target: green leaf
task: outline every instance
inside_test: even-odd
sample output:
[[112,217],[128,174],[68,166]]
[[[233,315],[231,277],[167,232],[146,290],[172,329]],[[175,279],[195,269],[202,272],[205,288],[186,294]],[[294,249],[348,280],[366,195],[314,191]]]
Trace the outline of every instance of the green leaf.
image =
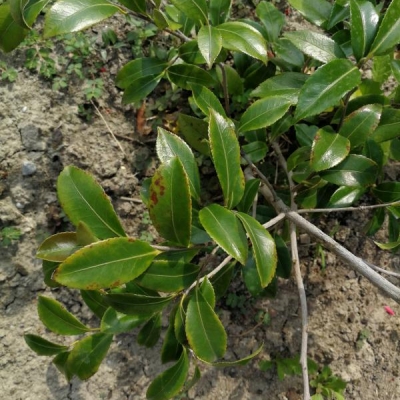
[[60,0],[55,3],[46,14],[44,29],[44,36],[47,38],[53,36],[74,32],[85,29],[111,16],[120,10],[116,5],[105,0],[80,0],[79,2],[72,0]]
[[138,58],[134,60],[129,62],[122,67],[117,74],[115,84],[119,87],[123,89],[127,89],[130,85],[136,85],[133,87],[138,87],[137,83],[141,78],[146,77],[156,76],[162,74],[168,65],[168,64],[161,60],[155,57],[148,57],[146,58]]
[[250,143],[249,143],[242,146],[242,150],[253,163],[257,163],[265,158],[268,150],[268,145],[264,142],[259,141],[255,141]]
[[9,7],[10,9],[10,13],[14,21],[21,27],[26,29],[30,29],[30,26],[28,26],[25,20],[23,11],[29,0],[8,0]]
[[357,67],[352,64],[349,60],[339,59],[332,61],[318,69],[306,82],[300,92],[298,103],[296,110],[295,117],[298,120],[321,113],[328,108],[337,104],[344,95],[358,85],[361,80],[361,74]]
[[369,1],[359,0],[350,0],[351,22],[351,42],[354,55],[358,61],[367,54],[375,37],[375,36],[379,21],[379,15],[376,11],[373,4]]
[[285,25],[286,21],[285,15],[280,12],[274,5],[268,2],[263,1],[258,4],[256,8],[256,14],[263,24],[265,28],[266,32],[266,38],[268,42],[275,42],[279,36],[284,25]]
[[192,84],[196,84],[204,86],[214,86],[215,82],[212,76],[206,71],[194,65],[188,64],[178,64],[170,67],[167,72],[169,78],[171,82],[184,89],[189,90]]
[[307,162],[309,163],[311,152],[311,147],[309,146],[301,146],[303,147],[298,147],[287,159],[287,167],[288,171],[292,171],[293,170],[302,163]]
[[378,143],[381,143],[395,138],[400,136],[400,110],[388,107],[383,109],[379,125],[373,133],[371,138]]
[[208,9],[207,5],[206,0],[171,0],[171,2],[174,6],[185,14],[189,18],[198,23],[206,24],[208,21]]
[[276,271],[277,276],[285,279],[289,279],[291,275],[292,267],[293,264],[290,252],[285,242],[281,236],[275,234],[274,236],[277,252],[278,261]]
[[74,375],[74,372],[70,371],[67,366],[67,361],[70,354],[70,350],[65,352],[60,353],[54,357],[52,361],[53,363],[56,367],[66,378],[68,382],[71,380]]
[[212,285],[207,276],[203,279],[203,280],[200,286],[200,291],[204,298],[210,306],[210,307],[214,309],[216,304],[216,299],[214,289]]
[[54,281],[52,278],[54,271],[56,270],[60,263],[59,263],[43,260],[42,264],[42,268],[44,276],[44,283],[51,288],[60,287],[61,285]]
[[226,119],[215,111],[210,109],[209,137],[213,161],[222,189],[224,197],[224,202],[227,208],[234,208],[239,202],[243,196],[245,183],[244,182],[244,175],[241,169],[240,162],[240,150],[238,140],[230,121]]
[[54,355],[67,351],[69,347],[53,343],[39,336],[31,334],[25,334],[24,337],[26,344],[34,351],[39,355],[47,356]]
[[210,154],[210,150],[208,142],[208,123],[204,120],[180,113],[178,118],[178,122],[179,132],[184,138],[191,148],[198,151],[202,154],[209,156]]
[[384,162],[384,158],[385,156],[381,145],[371,139],[368,139],[365,143],[364,147],[363,148],[362,155],[363,155],[372,160],[374,160],[377,164],[379,168],[379,171],[382,167]]
[[[243,94],[244,90],[242,79],[239,74],[234,68],[229,65],[225,64],[223,68],[217,68],[216,71],[218,80],[221,88],[225,85],[229,95],[234,96],[238,95],[239,96]],[[223,95],[221,92],[221,97]],[[225,83],[224,81],[225,78]]]
[[134,84],[129,85],[125,90],[122,99],[123,104],[135,103],[142,100],[149,94],[153,91],[160,81],[164,74],[163,73],[158,75],[152,75],[141,77],[135,80]]
[[191,347],[197,356],[201,359],[207,362],[212,362],[221,357],[225,354],[227,342],[227,336],[223,326],[212,308],[208,303],[202,294],[199,288],[196,288],[192,296],[189,301],[186,318],[186,334]]
[[399,201],[400,199],[400,182],[384,182],[377,185],[377,186],[372,189],[373,194],[380,200],[383,202],[392,202]]
[[114,238],[95,243],[79,250],[62,263],[55,272],[53,278],[58,282],[66,286],[80,289],[91,290],[96,290],[102,288],[115,287],[134,279],[144,272],[150,265],[152,260],[159,252],[151,247],[148,243],[141,241],[128,238]]
[[335,191],[332,195],[327,206],[327,207],[331,208],[336,207],[348,207],[358,201],[365,192],[365,188],[361,187],[342,186]]
[[343,1],[345,2],[338,0],[340,1],[335,1],[332,7],[329,20],[325,27],[325,29],[329,31],[337,25],[338,23],[348,19],[350,16],[350,8],[348,4],[348,0]]
[[299,72],[302,70],[305,60],[304,55],[292,42],[285,38],[279,38],[272,46],[273,52],[275,53],[275,57],[271,58],[271,62],[277,66],[283,71],[292,71]]
[[255,198],[257,194],[260,185],[260,181],[261,180],[257,179],[246,180],[244,194],[240,202],[237,206],[238,211],[245,212],[243,213],[248,213],[253,204]]
[[345,58],[345,55],[339,45],[335,41],[323,34],[307,30],[302,31],[297,31],[285,32],[284,36],[290,40],[297,48],[307,55],[323,63],[327,63],[338,58]]
[[365,231],[367,236],[371,236],[375,234],[382,226],[385,220],[385,209],[383,208],[379,208],[375,210],[374,209],[373,215],[367,223],[364,228],[364,232]]
[[317,172],[331,168],[338,164],[343,160],[344,160],[349,153],[350,149],[350,141],[341,135],[332,133],[323,128],[317,132],[312,146],[310,162],[313,169]]
[[205,64],[206,62],[205,58],[204,58],[199,49],[197,40],[192,40],[187,42],[186,42],[180,46],[178,51],[180,58],[184,61],[189,64]]
[[113,208],[109,199],[101,187],[90,174],[82,170],[72,166],[67,166],[61,173],[58,178],[57,185],[57,190],[60,203],[64,211],[72,223],[76,226],[81,222],[85,223],[94,235],[100,239],[105,239],[118,236],[126,236],[121,224]]
[[251,354],[250,355],[238,360],[232,361],[225,361],[208,363],[206,363],[215,367],[222,368],[236,366],[243,366],[247,364],[253,359],[257,356],[259,355],[263,348],[263,343],[258,349]]
[[196,104],[207,117],[211,116],[210,115],[210,109],[212,109],[221,115],[226,118],[225,110],[224,109],[216,95],[210,90],[203,86],[192,84],[191,87],[193,95],[194,100]]
[[166,332],[162,347],[161,354],[161,361],[163,364],[171,361],[175,361],[179,359],[179,358],[182,353],[183,348],[181,344],[177,339],[175,335],[175,330],[174,323],[176,315],[179,305],[176,305],[170,314],[169,319],[169,323],[168,328]]
[[57,262],[61,262],[80,248],[77,242],[77,236],[75,232],[63,232],[49,237],[40,245],[36,256],[41,259],[49,261]]
[[212,25],[215,26],[227,21],[226,20],[229,18],[231,7],[232,0],[210,0],[209,3],[209,14]]
[[241,221],[249,237],[252,244],[254,256],[262,288],[266,287],[272,280],[275,274],[277,263],[277,254],[275,242],[269,233],[258,221],[246,214],[240,212],[236,214]]
[[246,235],[240,223],[232,212],[217,204],[213,204],[202,209],[199,214],[200,220],[207,232],[224,251],[244,265],[247,258],[248,248]]
[[243,279],[244,283],[247,289],[252,296],[255,297],[259,296],[263,289],[261,283],[256,264],[253,256],[250,256],[247,261],[245,267],[244,265],[242,269]]
[[103,297],[100,293],[99,291],[87,290],[81,290],[81,294],[82,298],[86,304],[90,309],[97,317],[101,319],[108,308],[108,306],[104,301]]
[[[373,59],[372,77],[375,82],[382,84],[389,78],[392,73],[392,67],[391,63],[392,59],[392,55],[390,54],[380,56],[374,56]],[[381,93],[379,90],[377,94]]]
[[170,303],[174,296],[164,296],[166,297],[144,295],[129,293],[111,293],[104,296],[105,301],[116,310],[127,315],[134,315],[147,317],[151,317],[154,313],[159,312]]
[[234,272],[236,263],[236,260],[226,265],[212,277],[210,281],[214,289],[216,299],[219,299],[224,296],[230,284],[233,277]]
[[0,7],[0,48],[5,52],[9,52],[15,49],[24,39],[29,32],[29,30],[21,27],[13,18],[10,11],[10,4],[2,4]]
[[67,362],[67,369],[71,371],[75,374],[82,380],[86,380],[96,373],[102,361],[106,356],[112,341],[114,335],[103,333],[98,333],[85,337],[76,343],[68,357]]
[[400,0],[392,0],[389,6],[385,12],[383,19],[379,26],[379,28],[371,47],[370,54],[377,55],[381,55],[391,49],[397,44],[399,43],[400,31]]
[[129,9],[135,12],[142,14],[146,14],[146,0],[118,0],[118,2],[122,4]]
[[400,245],[400,238],[399,240],[394,242],[382,243],[375,241],[374,242],[378,247],[384,250],[390,250],[394,249]]
[[372,185],[375,181],[378,169],[377,164],[373,161],[363,156],[359,155],[350,154],[345,160],[331,169],[321,172],[320,175],[324,180],[339,186],[365,186]]
[[265,63],[267,62],[267,52],[266,43],[260,32],[250,25],[243,22],[235,21],[233,22],[227,22],[222,24],[217,27],[222,37],[222,45],[225,49],[242,52]]
[[157,155],[162,163],[167,163],[175,157],[176,157],[180,160],[189,180],[190,190],[192,197],[198,201],[200,201],[200,180],[198,168],[195,158],[189,146],[180,138],[176,135],[171,133],[160,127],[158,129],[158,135],[156,145]]
[[380,104],[370,104],[363,107],[352,113],[346,117],[339,132],[340,135],[349,139],[352,148],[363,145],[367,139],[374,131],[378,125],[381,117],[382,107]]
[[392,73],[393,75],[397,81],[398,82],[400,82],[400,60],[393,60],[391,61]]
[[205,25],[200,28],[198,35],[198,44],[199,48],[210,69],[218,56],[222,48],[222,38],[220,33],[217,28],[213,27],[210,25]]
[[39,296],[38,301],[38,310],[39,318],[46,327],[53,332],[63,335],[78,335],[90,331],[90,329],[84,325],[69,312],[56,300],[43,296]]
[[150,267],[138,278],[135,280],[142,286],[154,290],[162,292],[171,293],[180,291],[190,286],[196,279],[199,273],[200,269],[197,265],[193,264],[173,261],[158,260],[154,260]]
[[160,336],[161,330],[161,313],[157,313],[157,314],[147,321],[145,325],[141,329],[138,334],[137,339],[137,343],[148,348],[154,347],[158,341]]
[[188,301],[190,299],[184,295],[181,299],[180,303],[178,305],[174,320],[174,330],[176,339],[183,345],[187,345],[187,341],[185,329],[186,317],[186,313]]
[[105,333],[114,334],[124,333],[128,332],[147,321],[148,317],[139,316],[135,315],[127,315],[118,312],[111,307],[109,307],[102,317],[100,328],[101,332]]
[[255,102],[245,111],[240,120],[239,128],[240,132],[244,132],[267,127],[271,125],[283,116],[293,102],[290,97],[282,96],[277,96],[275,97],[269,97],[258,100]]
[[34,23],[37,17],[46,5],[48,4],[49,0],[9,0],[10,10],[12,17],[17,24],[21,27],[25,29],[31,29],[32,24]]
[[187,378],[189,371],[189,360],[186,349],[184,348],[180,357],[176,364],[159,375],[155,379],[148,388],[146,394],[146,398],[149,400],[169,400],[180,392]]
[[306,19],[310,21],[316,25],[320,26],[327,22],[330,16],[332,5],[328,1],[324,0],[314,0],[310,1],[300,0],[288,0],[289,4],[302,14]]
[[191,229],[191,202],[189,180],[182,164],[178,157],[173,157],[163,164],[155,171],[150,188],[150,192],[149,213],[153,224],[162,237],[170,241],[187,247],[190,243]]

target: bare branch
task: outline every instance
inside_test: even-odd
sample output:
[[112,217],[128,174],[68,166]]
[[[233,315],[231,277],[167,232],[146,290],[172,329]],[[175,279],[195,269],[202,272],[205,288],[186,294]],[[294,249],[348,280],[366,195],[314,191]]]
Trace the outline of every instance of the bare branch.
[[391,202],[372,205],[362,205],[355,207],[349,207],[327,208],[304,209],[298,210],[299,215],[300,214],[307,213],[313,213],[320,212],[324,213],[339,212],[356,211],[360,211],[380,208],[392,206],[400,206],[400,202],[398,201],[394,201],[396,202]]

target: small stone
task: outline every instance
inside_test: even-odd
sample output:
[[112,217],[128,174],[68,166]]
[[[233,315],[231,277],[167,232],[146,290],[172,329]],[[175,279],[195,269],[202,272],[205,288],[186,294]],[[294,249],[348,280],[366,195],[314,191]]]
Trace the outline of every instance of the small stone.
[[25,126],[20,129],[21,138],[23,145],[27,151],[44,151],[46,148],[46,144],[41,138],[41,133],[39,128],[32,124],[30,124]]
[[22,164],[22,175],[25,176],[29,176],[33,175],[37,171],[37,167],[36,166],[33,162],[26,160],[24,160]]

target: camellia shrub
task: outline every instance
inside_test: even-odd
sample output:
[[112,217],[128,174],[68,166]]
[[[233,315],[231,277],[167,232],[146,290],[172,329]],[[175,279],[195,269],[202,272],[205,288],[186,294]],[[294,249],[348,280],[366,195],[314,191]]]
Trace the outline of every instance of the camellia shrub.
[[[0,6],[0,48],[10,52],[21,43],[41,12],[45,13],[43,34],[46,38],[87,28],[117,13],[151,22],[161,31],[169,33],[172,46],[160,55],[134,59],[125,65],[117,74],[116,85],[123,90],[123,103],[135,103],[147,97],[162,80],[189,93],[190,114],[180,114],[175,133],[159,128],[156,148],[160,164],[151,180],[143,182],[142,198],[161,240],[155,245],[127,236],[106,195],[90,174],[73,166],[67,166],[59,176],[57,187],[60,204],[77,231],[52,235],[39,247],[37,255],[43,262],[45,281],[50,287],[64,286],[79,290],[83,300],[100,320],[98,328],[86,327],[56,300],[40,295],[38,302],[39,317],[47,329],[61,335],[85,335],[70,346],[56,344],[35,335],[26,335],[26,343],[40,355],[54,356],[53,363],[68,378],[88,379],[97,371],[109,348],[114,335],[139,327],[138,343],[153,346],[160,337],[162,313],[169,313],[169,324],[162,344],[161,363],[174,363],[153,380],[147,391],[148,399],[168,399],[191,387],[200,377],[199,362],[217,366],[243,365],[260,353],[262,345],[245,359],[225,361],[227,335],[215,309],[217,300],[225,293],[233,278],[242,279],[251,295],[259,296],[276,291],[279,277],[288,278],[293,270],[299,290],[302,315],[302,344],[300,361],[303,374],[305,400],[310,398],[307,364],[307,306],[296,247],[297,229],[308,233],[393,299],[400,302],[400,290],[375,271],[377,267],[365,262],[338,244],[303,216],[315,212],[346,210],[357,212],[357,203],[361,198],[370,200],[373,215],[364,230],[371,236],[388,220],[388,243],[377,243],[382,249],[396,251],[399,247],[400,183],[387,180],[383,169],[390,160],[400,161],[400,91],[397,84],[390,93],[382,89],[387,79],[400,82],[400,63],[395,48],[400,41],[400,1],[350,0],[289,0],[289,4],[319,29],[285,30],[286,17],[271,2],[261,1],[255,6],[255,19],[234,19],[231,0],[120,0],[114,3],[103,0],[57,0],[51,3],[40,0],[9,0]],[[211,160],[219,187],[210,189],[199,174],[198,163]],[[330,392],[317,392],[312,396],[318,400]],[[195,364],[194,375],[189,377],[190,362]],[[363,74],[366,69],[372,69],[371,75]]]

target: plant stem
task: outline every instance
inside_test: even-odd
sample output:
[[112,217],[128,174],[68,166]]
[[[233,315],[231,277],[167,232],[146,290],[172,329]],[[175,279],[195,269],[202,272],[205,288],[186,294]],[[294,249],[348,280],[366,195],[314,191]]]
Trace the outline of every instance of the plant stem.
[[384,207],[393,206],[399,206],[400,202],[398,201],[394,201],[396,202],[392,202],[372,205],[363,205],[355,207],[349,207],[327,208],[304,209],[298,210],[298,214],[311,213],[321,212],[324,213],[338,212],[347,211],[359,211],[371,209],[375,209]]

